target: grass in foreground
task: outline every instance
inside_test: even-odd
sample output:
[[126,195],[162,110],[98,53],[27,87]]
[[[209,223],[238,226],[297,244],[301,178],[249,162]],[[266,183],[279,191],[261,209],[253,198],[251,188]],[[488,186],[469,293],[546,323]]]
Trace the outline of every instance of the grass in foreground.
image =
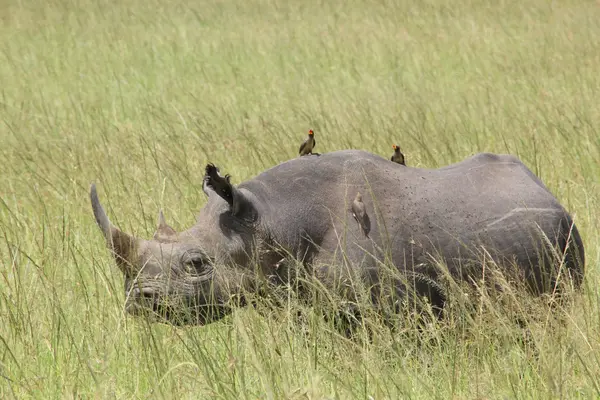
[[[600,134],[599,86],[600,10],[596,3],[570,0],[558,4],[539,0],[496,3],[462,0],[451,5],[435,0],[412,4],[405,2],[225,2],[94,1],[6,3],[0,7],[0,356],[0,397],[324,398],[485,398],[596,397],[600,392],[598,234]],[[478,318],[429,327],[417,341],[416,327],[408,316],[402,333],[391,335],[373,320],[377,333],[372,343],[347,341],[308,308],[308,336],[289,317],[300,303],[266,318],[253,309],[240,310],[227,319],[207,327],[174,328],[124,316],[122,280],[95,225],[86,193],[91,180],[102,184],[110,216],[123,230],[149,238],[159,206],[178,229],[189,226],[205,200],[201,190],[202,167],[210,160],[227,169],[237,183],[293,156],[309,128],[316,130],[318,152],[355,147],[390,156],[392,143],[401,144],[410,166],[435,168],[481,151],[517,154],[549,187],[574,216],[587,248],[586,287],[570,306],[556,312],[564,324],[554,324],[542,308],[530,329],[539,350],[534,357],[521,344],[522,330],[506,321],[502,306],[486,302]]]

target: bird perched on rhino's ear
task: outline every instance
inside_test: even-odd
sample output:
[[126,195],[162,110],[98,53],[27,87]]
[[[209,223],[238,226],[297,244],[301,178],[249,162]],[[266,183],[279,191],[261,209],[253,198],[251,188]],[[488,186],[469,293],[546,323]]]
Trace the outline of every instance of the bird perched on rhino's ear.
[[308,131],[308,137],[301,145],[299,151],[299,155],[302,156],[310,154],[312,154],[312,151],[316,145],[316,141],[314,137],[314,133],[312,129]]
[[370,230],[370,220],[367,214],[365,205],[362,199],[360,192],[357,192],[356,196],[352,204],[352,213],[354,218],[355,218],[364,234],[368,237],[368,234]]
[[393,144],[394,153],[393,154],[390,161],[398,163],[402,165],[406,165],[405,162],[405,158],[403,154],[400,149],[400,147],[395,144]]

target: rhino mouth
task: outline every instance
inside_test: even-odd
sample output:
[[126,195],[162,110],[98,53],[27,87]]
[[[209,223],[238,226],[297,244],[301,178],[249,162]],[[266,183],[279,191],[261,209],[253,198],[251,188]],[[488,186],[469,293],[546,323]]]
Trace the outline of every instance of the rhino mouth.
[[134,287],[127,292],[128,295],[126,300],[125,311],[136,316],[142,316],[150,318],[156,321],[168,322],[173,320],[173,307],[160,299],[162,297],[156,289],[151,287]]
[[195,298],[187,298],[174,292],[169,294],[166,294],[152,285],[134,287],[126,292],[130,294],[126,299],[125,311],[136,316],[142,316],[150,319],[155,322],[161,322],[166,324],[179,326],[188,325],[204,325],[227,314],[225,307],[200,302]]

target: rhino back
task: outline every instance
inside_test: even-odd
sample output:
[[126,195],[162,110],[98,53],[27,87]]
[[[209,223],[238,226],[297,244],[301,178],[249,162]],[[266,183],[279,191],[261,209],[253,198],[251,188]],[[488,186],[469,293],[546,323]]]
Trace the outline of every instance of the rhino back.
[[[319,247],[319,259],[328,259],[342,242],[345,246],[345,254],[353,260],[375,263],[367,253],[380,253],[391,249],[394,263],[399,266],[423,262],[429,255],[442,254],[446,260],[465,258],[476,244],[495,248],[498,254],[525,260],[534,258],[539,239],[535,232],[541,230],[553,243],[570,220],[565,210],[543,184],[515,157],[503,155],[479,154],[463,161],[440,169],[422,169],[402,166],[367,152],[348,150],[314,156],[302,157],[280,164],[239,186],[254,194],[260,204],[263,222],[280,244],[301,254],[317,250],[302,238],[308,238]],[[352,219],[350,205],[357,191],[361,192],[371,223],[371,230],[367,238]]]

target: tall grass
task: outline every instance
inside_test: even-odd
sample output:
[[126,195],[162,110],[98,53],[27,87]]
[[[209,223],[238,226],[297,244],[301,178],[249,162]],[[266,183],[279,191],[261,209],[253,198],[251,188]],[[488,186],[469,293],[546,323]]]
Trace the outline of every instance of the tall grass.
[[[600,136],[600,6],[590,1],[398,1],[182,1],[4,1],[0,11],[0,397],[189,398],[587,398],[600,396],[600,317],[598,232]],[[213,161],[240,182],[295,155],[309,127],[316,131],[318,153],[354,147],[390,157],[392,142],[401,145],[411,166],[436,168],[481,151],[517,154],[549,187],[574,216],[585,243],[588,262],[584,289],[567,305],[554,309],[560,323],[533,299],[519,298],[519,306],[540,310],[527,324],[536,351],[523,344],[523,330],[511,321],[510,308],[481,291],[472,302],[458,303],[456,318],[419,327],[408,314],[394,333],[372,318],[373,340],[348,340],[312,307],[292,299],[281,309],[246,308],[217,323],[204,327],[175,328],[124,315],[123,279],[106,249],[91,212],[87,189],[96,180],[112,220],[128,232],[149,238],[154,230],[157,210],[162,207],[170,223],[180,230],[192,224],[205,199],[201,189],[202,166]],[[293,319],[302,310],[304,322]]]

